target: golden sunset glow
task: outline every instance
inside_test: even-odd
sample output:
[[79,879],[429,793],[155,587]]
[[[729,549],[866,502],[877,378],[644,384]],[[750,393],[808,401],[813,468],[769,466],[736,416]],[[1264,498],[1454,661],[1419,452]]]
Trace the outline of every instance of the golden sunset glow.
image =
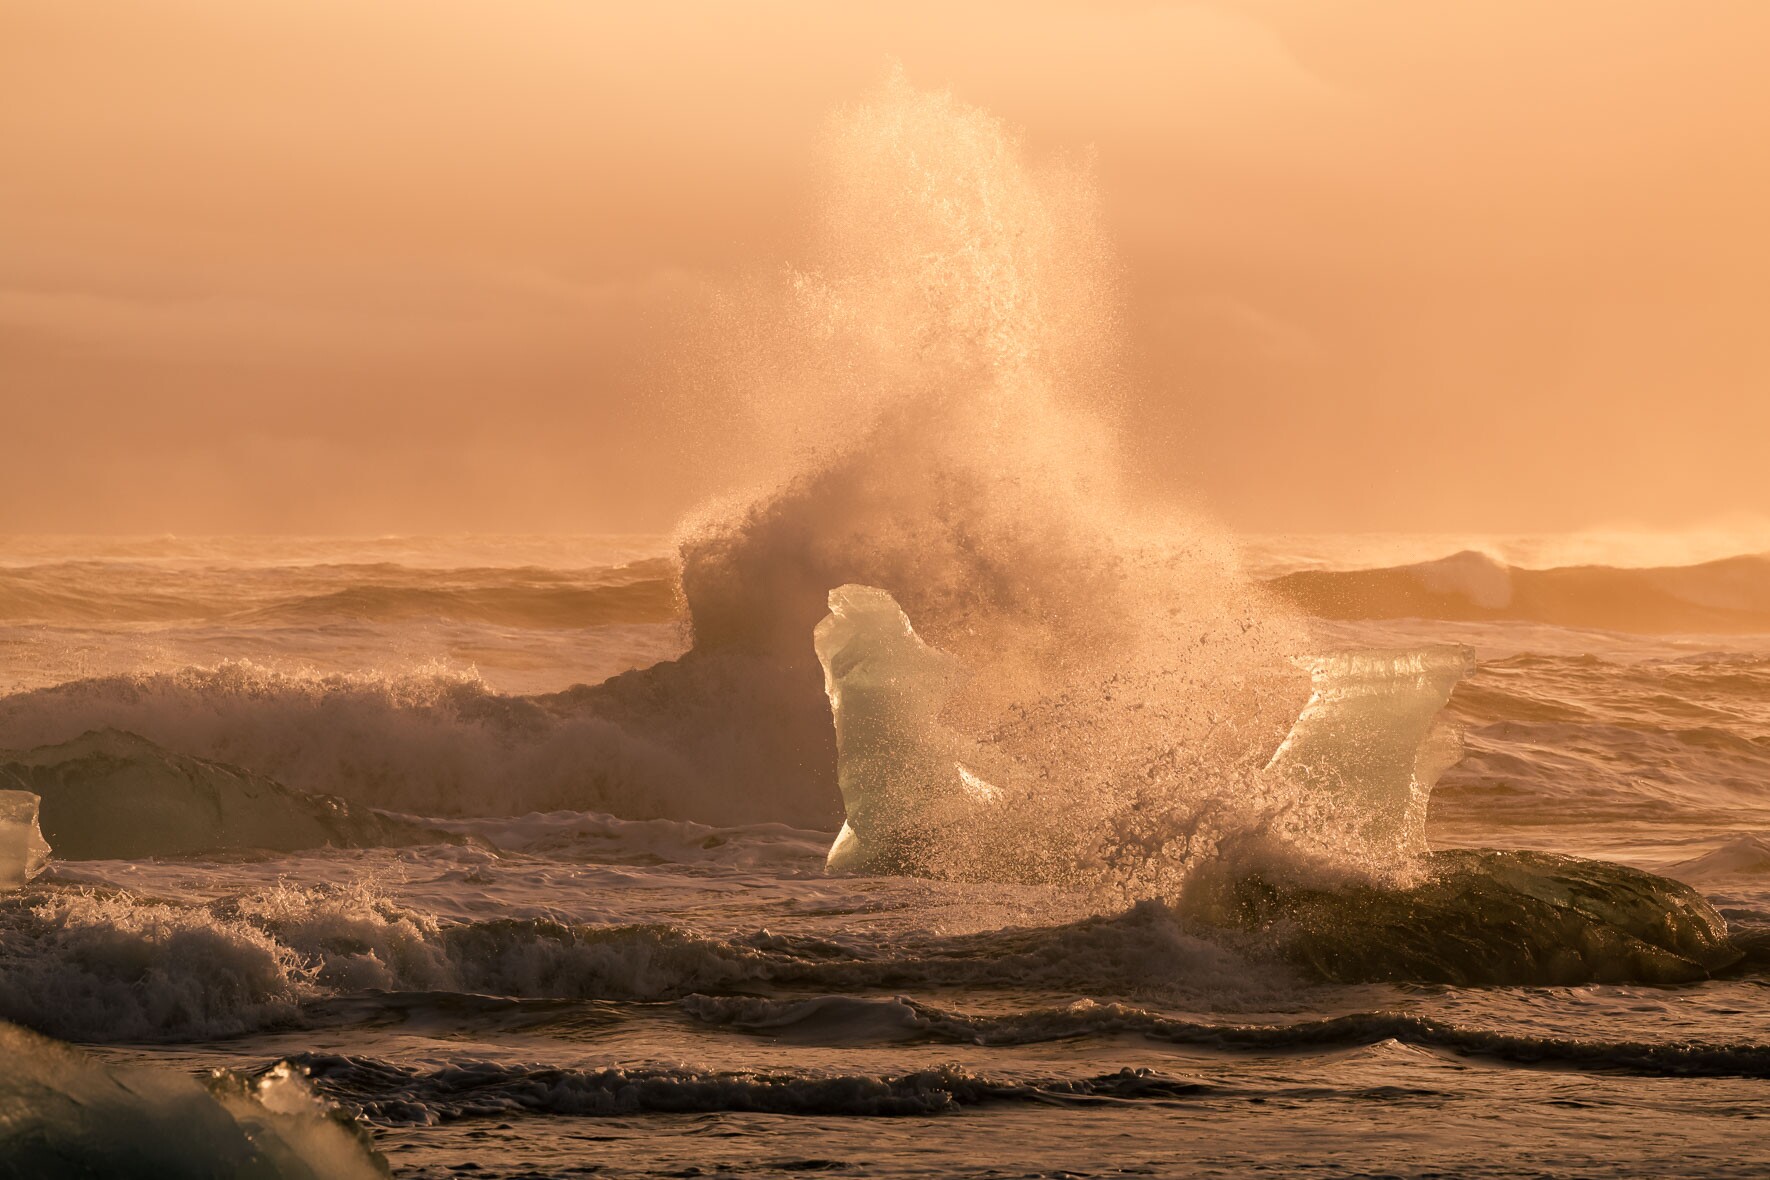
[[1763,0],[702,0],[0,0],[0,724],[0,1180],[544,1180],[709,1177],[1636,1180],[1770,1175],[1770,499],[1770,3]]
[[1762,276],[1770,270],[1770,85],[1761,63],[1770,14],[1760,3],[1253,0],[1218,4],[725,4],[193,2],[114,6],[75,0],[14,0],[1,10],[0,354],[15,454],[0,470],[0,531],[70,532],[661,530],[724,480],[729,457],[683,443],[682,420],[720,413],[685,362],[711,299],[800,256],[814,210],[807,181],[827,111],[866,89],[896,60],[916,84],[947,89],[1020,127],[1036,153],[1091,152],[1123,282],[1138,471],[1153,489],[1195,490],[1237,527],[1267,532],[1368,530],[1525,532],[1762,523],[1770,512],[1760,441],[1770,435],[1770,346]]

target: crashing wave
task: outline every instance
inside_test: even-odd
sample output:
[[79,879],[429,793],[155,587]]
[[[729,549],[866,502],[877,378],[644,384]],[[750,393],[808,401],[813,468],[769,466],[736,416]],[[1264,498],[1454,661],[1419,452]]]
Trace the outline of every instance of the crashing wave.
[[[1150,815],[1196,783],[1234,784],[1282,739],[1306,687],[1286,656],[1301,649],[1299,622],[1246,578],[1227,532],[1174,506],[1143,504],[1125,491],[1107,413],[1118,397],[1115,278],[1087,168],[1077,161],[1032,161],[1002,122],[945,94],[920,92],[897,76],[833,122],[828,138],[830,215],[811,267],[727,310],[735,399],[755,394],[755,414],[718,412],[719,432],[762,463],[757,495],[712,507],[681,527],[679,583],[693,645],[682,658],[545,698],[502,698],[478,686],[281,677],[235,668],[155,678],[113,678],[0,701],[0,742],[15,747],[61,741],[106,724],[307,789],[404,812],[454,815],[590,807],[630,817],[836,827],[842,815],[828,702],[806,634],[825,612],[828,588],[849,582],[890,587],[932,641],[962,659],[988,691],[966,729],[1014,714],[1021,732],[994,738],[1025,774],[1076,784],[1067,826],[1102,830],[1088,793],[1097,787],[1109,813],[1129,815],[1123,793],[1140,776]],[[1177,705],[1142,711],[1125,708],[1127,691]],[[327,602],[325,611],[384,610],[387,603]],[[1130,828],[1114,836],[1129,848],[1153,837]]]

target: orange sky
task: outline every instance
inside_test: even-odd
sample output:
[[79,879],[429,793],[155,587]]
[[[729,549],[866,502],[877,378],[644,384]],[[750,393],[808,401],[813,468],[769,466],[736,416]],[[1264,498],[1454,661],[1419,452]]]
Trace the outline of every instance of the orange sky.
[[805,226],[817,138],[829,108],[857,97],[897,58],[917,85],[942,86],[1019,124],[1036,150],[1091,146],[1124,268],[1141,465],[1151,487],[1195,487],[1231,523],[1259,530],[1550,530],[1624,521],[1663,526],[1770,510],[1770,5],[1756,0],[1248,0],[1242,3],[606,4],[580,0],[0,0],[0,399],[9,441],[0,470],[0,532],[655,530],[715,487],[712,458],[676,441],[698,395],[684,346],[708,293],[740,274],[790,261]]

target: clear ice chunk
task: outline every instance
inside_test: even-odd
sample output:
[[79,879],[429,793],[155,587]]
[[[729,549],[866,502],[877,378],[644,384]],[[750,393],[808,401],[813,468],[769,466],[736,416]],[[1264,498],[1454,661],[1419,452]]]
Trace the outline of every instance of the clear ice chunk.
[[39,798],[36,794],[22,790],[0,790],[0,889],[18,888],[42,871],[51,850],[41,833],[38,820]]
[[834,719],[838,757],[838,780],[847,818],[827,857],[827,870],[875,873],[914,873],[953,823],[999,800],[1001,792],[959,762],[968,744],[939,718],[942,709],[961,677],[958,659],[923,642],[891,594],[881,589],[850,584],[829,592],[830,614],[817,625],[813,637]]
[[1412,855],[1426,854],[1425,821],[1431,789],[1440,774],[1462,757],[1460,732],[1438,718],[1458,682],[1475,670],[1472,650],[1459,645],[1442,645],[1413,650],[1373,650],[1345,652],[1311,659],[1312,694],[1297,721],[1266,767],[1267,775],[1317,796],[1344,803],[1350,823],[1368,844]]

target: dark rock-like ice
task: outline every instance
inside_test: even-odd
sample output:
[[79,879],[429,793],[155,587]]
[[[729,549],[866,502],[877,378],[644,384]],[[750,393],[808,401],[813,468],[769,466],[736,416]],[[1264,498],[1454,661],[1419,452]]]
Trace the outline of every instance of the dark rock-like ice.
[[300,1076],[284,1065],[251,1082],[222,1074],[205,1083],[173,1071],[107,1066],[72,1047],[0,1021],[0,1177],[36,1180],[87,1180],[99,1177],[228,1177],[237,1180],[372,1180],[389,1175],[386,1165],[361,1132],[323,1107]]

